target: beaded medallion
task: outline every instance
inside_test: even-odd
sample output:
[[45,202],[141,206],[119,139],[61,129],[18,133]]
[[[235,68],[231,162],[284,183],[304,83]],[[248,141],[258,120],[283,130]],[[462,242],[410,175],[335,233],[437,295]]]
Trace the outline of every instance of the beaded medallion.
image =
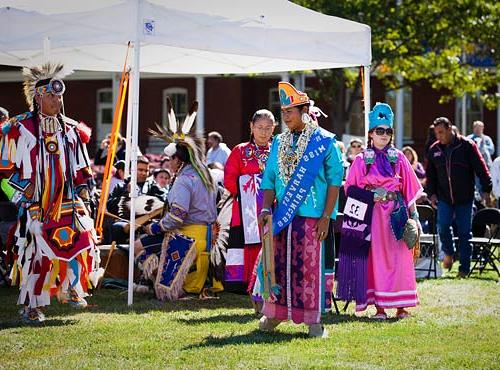
[[309,140],[317,126],[313,123],[307,123],[305,127],[300,134],[295,145],[294,140],[294,135],[288,128],[281,136],[278,148],[278,170],[279,176],[285,185],[287,185],[294,172],[297,165],[302,157],[309,142]]

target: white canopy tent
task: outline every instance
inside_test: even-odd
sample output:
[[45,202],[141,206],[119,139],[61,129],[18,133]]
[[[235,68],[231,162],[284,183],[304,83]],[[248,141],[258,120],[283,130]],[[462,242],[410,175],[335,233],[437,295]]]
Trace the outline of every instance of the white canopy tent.
[[[48,59],[61,62],[72,69],[102,71],[121,71],[127,44],[131,41],[134,48],[128,109],[129,123],[126,128],[131,130],[131,182],[136,185],[136,178],[140,72],[187,74],[215,74],[276,72],[363,66],[365,71],[365,122],[370,107],[369,66],[371,62],[371,35],[369,26],[311,11],[285,0],[106,0],[53,0],[49,1],[29,0],[0,0],[0,65],[29,66],[39,64]],[[132,304],[133,253],[130,253],[128,303]],[[133,251],[135,225],[131,216],[130,246]],[[131,215],[135,214],[134,202],[131,201]]]

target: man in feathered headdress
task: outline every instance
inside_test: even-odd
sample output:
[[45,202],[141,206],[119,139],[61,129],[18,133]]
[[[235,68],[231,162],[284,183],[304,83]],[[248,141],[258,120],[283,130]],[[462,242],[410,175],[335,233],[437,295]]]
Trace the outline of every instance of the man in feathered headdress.
[[[171,159],[171,168],[174,172],[167,198],[168,205],[166,213],[160,221],[147,226],[146,230],[149,235],[138,240],[135,245],[135,252],[139,259],[143,259],[160,251],[165,233],[180,233],[195,240],[194,247],[197,251],[187,255],[183,261],[171,261],[179,264],[172,279],[175,283],[167,286],[157,283],[155,287],[158,298],[163,299],[176,299],[185,292],[199,294],[204,288],[209,266],[209,258],[211,243],[211,226],[217,219],[216,204],[216,187],[208,169],[205,164],[205,149],[204,140],[191,131],[195,119],[197,108],[197,101],[193,104],[183,124],[178,124],[170,100],[168,100],[168,110],[169,130],[158,127],[160,132],[156,134],[170,143],[165,149],[165,154]],[[215,290],[222,290],[222,285],[218,282],[214,286]]]
[[91,176],[90,163],[85,145],[90,139],[90,128],[64,115],[63,96],[65,90],[63,65],[47,63],[41,66],[23,69],[24,81],[24,91],[30,111],[14,117],[2,126],[0,136],[1,159],[0,176],[9,178],[9,184],[17,190],[12,200],[20,206],[20,214],[16,231],[18,254],[17,264],[12,271],[12,281],[19,280],[20,288],[19,304],[24,304],[23,320],[30,323],[42,322],[45,317],[39,308],[50,304],[51,296],[56,295],[61,300],[81,307],[88,305],[84,299],[91,284],[90,278],[96,283],[99,259],[95,244],[96,239],[93,221],[87,213],[88,190],[87,184]]

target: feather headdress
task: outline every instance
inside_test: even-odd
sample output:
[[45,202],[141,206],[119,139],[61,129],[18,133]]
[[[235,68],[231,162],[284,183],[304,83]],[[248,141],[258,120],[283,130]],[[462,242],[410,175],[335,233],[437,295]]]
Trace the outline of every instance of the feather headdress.
[[22,72],[24,79],[24,92],[27,104],[33,110],[33,99],[35,95],[35,87],[38,82],[42,80],[49,79],[61,79],[71,73],[71,71],[65,70],[63,64],[57,63],[52,63],[48,62],[40,66],[30,67],[23,67]]
[[166,128],[155,123],[157,130],[149,130],[152,135],[158,138],[165,140],[168,144],[164,150],[167,156],[171,157],[177,152],[178,146],[183,146],[188,151],[191,164],[199,175],[206,188],[210,190],[215,190],[215,185],[208,169],[205,164],[205,142],[204,138],[200,137],[192,130],[196,116],[198,107],[198,102],[194,101],[183,123],[177,121],[171,100],[167,96],[167,109],[168,127]]

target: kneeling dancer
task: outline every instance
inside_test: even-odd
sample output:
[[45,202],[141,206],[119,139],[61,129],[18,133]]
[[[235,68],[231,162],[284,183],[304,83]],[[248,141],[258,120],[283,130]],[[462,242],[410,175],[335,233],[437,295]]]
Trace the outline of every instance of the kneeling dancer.
[[[204,140],[191,132],[196,114],[197,103],[195,101],[182,126],[177,123],[170,100],[168,100],[169,117],[169,132],[158,126],[161,131],[159,136],[171,143],[165,149],[165,153],[170,159],[174,174],[168,194],[165,214],[161,220],[150,224],[146,227],[146,231],[149,235],[137,240],[135,244],[135,254],[140,262],[145,260],[149,257],[162,252],[155,281],[155,290],[159,299],[177,299],[185,293],[201,293],[206,283],[209,266],[209,258],[212,239],[212,225],[216,220],[217,216],[216,205],[216,187],[208,169],[205,164],[205,149]],[[212,280],[209,284],[212,292],[223,291],[222,284]],[[172,238],[182,240],[174,247],[179,249],[176,254],[173,250],[175,241],[171,241],[167,249],[166,243]],[[195,243],[190,245],[186,239],[191,239]],[[164,242],[165,234],[168,239]]]

